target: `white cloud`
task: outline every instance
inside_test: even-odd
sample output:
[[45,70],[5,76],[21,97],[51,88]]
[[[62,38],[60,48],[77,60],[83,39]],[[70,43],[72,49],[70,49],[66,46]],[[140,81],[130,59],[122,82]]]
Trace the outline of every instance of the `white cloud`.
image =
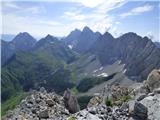
[[44,7],[40,6],[24,6],[26,5],[21,6],[16,3],[16,2],[11,1],[9,2],[2,2],[2,9],[3,11],[1,12],[6,11],[11,11],[13,13],[14,11],[15,14],[20,13],[24,13],[22,14],[29,13],[36,14],[40,13],[45,12],[45,11]]
[[128,1],[125,0],[109,0],[105,1],[96,7],[97,9],[96,8],[95,12],[100,13],[105,13],[109,12],[109,11],[122,6],[123,5]]
[[121,17],[124,18],[128,16],[136,15],[140,15],[139,14],[153,10],[154,6],[147,4],[143,6],[137,7],[133,9],[128,12],[120,14]]
[[17,9],[21,9],[21,7],[17,5],[13,2],[9,1],[5,2],[2,2],[2,8],[8,8]]
[[23,10],[25,11],[22,12],[28,12],[33,14],[37,14],[41,12],[39,11],[41,11],[39,7],[35,6],[31,7],[29,7]]
[[90,7],[91,8],[96,7],[101,4],[105,2],[107,0],[93,0],[95,1],[91,0],[71,0],[77,2],[83,5],[83,6]]
[[154,36],[152,31],[150,31],[146,33],[146,36],[150,39],[154,41]]
[[87,17],[84,15],[79,13],[81,12],[79,11],[72,12],[68,11],[67,12],[66,11],[62,17],[72,20],[75,20],[80,21],[85,19]]
[[81,13],[83,12],[78,9],[79,10],[73,10],[65,12],[63,16],[62,17],[68,20],[86,22],[89,27],[94,31],[99,31],[103,33],[107,30],[111,28],[114,21],[114,17],[109,15],[108,12],[125,4],[127,2],[123,0],[115,0],[117,1],[111,0],[98,0],[93,2],[93,0],[79,0],[75,2],[81,2],[81,4],[87,7],[94,7],[94,10],[88,13]]
[[[53,34],[53,33],[57,34],[58,32],[61,33],[58,29],[61,24],[59,22],[55,21],[51,21],[51,20],[49,21],[45,19],[41,18],[42,19],[36,18],[35,18],[27,16],[24,17],[20,16],[22,17],[12,14],[5,14],[7,15],[3,15],[2,20],[2,31],[3,33],[12,34],[16,34],[20,32],[25,32],[25,31],[30,33],[36,36],[43,36],[47,34]],[[62,27],[61,29],[63,30]]]
[[57,21],[47,20],[43,18],[35,18],[27,16],[25,17],[19,16],[12,14],[5,14],[7,15],[3,15],[2,22],[3,22],[2,27],[2,33],[5,34],[3,33],[11,34],[15,34],[15,35],[19,33],[20,32],[28,32],[32,35],[39,38],[42,37],[47,36],[45,35],[49,34],[57,36],[64,36],[68,34],[69,34],[69,32],[76,28],[82,30],[84,26],[87,26],[87,23],[85,22],[78,22],[78,21],[66,24],[63,24]]
[[[88,7],[92,8],[97,6],[107,1],[105,0],[35,0],[33,1],[35,2],[41,2],[39,1],[46,2],[67,2],[78,3],[86,7]],[[25,1],[27,0],[1,0],[4,1],[13,1],[11,2],[15,1],[13,2],[18,1]],[[28,0],[27,1],[32,1],[34,0]]]
[[[22,10],[20,10],[14,11],[3,15],[3,33],[12,34],[16,34],[20,32],[24,32],[25,31],[30,33],[35,36],[45,36],[46,34],[50,34],[58,36],[62,36],[66,35],[72,30],[76,28],[80,29],[82,31],[83,27],[88,26],[94,31],[99,31],[103,33],[113,27],[113,25],[115,18],[109,15],[108,13],[109,11],[121,6],[125,3],[124,0],[115,0],[117,1],[111,0],[94,0],[96,1],[90,0],[69,0],[66,2],[71,2],[78,3],[86,7],[94,8],[94,10],[88,13],[84,13],[81,11],[82,9],[71,10],[65,11],[63,15],[58,19],[62,18],[64,22],[60,23],[59,21],[49,19],[49,20],[43,16],[39,18],[40,17],[33,17],[32,15],[23,17],[18,14],[20,13],[24,15],[27,13],[37,14],[42,12],[45,11],[42,6],[33,6],[18,8]],[[59,2],[65,0],[52,0]],[[69,20],[67,24],[66,21]]]

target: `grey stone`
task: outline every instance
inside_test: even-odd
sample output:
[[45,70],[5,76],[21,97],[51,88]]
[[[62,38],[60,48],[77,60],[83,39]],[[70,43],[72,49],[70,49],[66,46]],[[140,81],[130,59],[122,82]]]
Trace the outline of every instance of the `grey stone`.
[[158,88],[154,90],[153,93],[156,94],[160,94],[160,88]]
[[73,95],[69,89],[68,89],[64,92],[64,96],[63,96],[66,108],[68,108],[68,110],[72,113],[78,112],[80,109],[76,96]]
[[49,118],[48,110],[46,109],[39,112],[39,118]]
[[141,94],[137,96],[137,101],[141,101],[143,99],[148,95],[145,94]]
[[147,107],[146,107],[142,104],[138,102],[135,102],[133,114],[133,118],[137,120],[147,120],[148,116],[147,112],[148,114],[148,111]]
[[51,99],[47,99],[46,102],[48,105],[49,107],[50,105],[50,107],[54,105],[56,103]]
[[160,88],[160,70],[156,70],[156,69],[152,71],[148,76],[147,80],[145,81],[145,85],[149,87],[147,88],[149,88],[151,92],[155,89]]

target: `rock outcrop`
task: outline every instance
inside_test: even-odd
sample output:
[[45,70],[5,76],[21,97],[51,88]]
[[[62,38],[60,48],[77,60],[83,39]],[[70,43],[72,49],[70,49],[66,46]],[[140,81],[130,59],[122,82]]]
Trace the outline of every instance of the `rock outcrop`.
[[141,103],[148,108],[148,119],[153,120],[159,120],[160,118],[160,92],[159,94],[157,93],[152,94],[154,93],[150,94],[142,100],[139,102]]
[[37,91],[32,92],[32,94],[28,96],[23,100],[22,101],[13,111],[9,111],[7,114],[2,120],[37,120],[41,119],[56,120],[66,120],[64,119],[70,116],[70,114],[68,110],[65,106],[64,100],[63,97],[62,97],[58,95],[53,92],[52,93],[48,93],[44,90],[46,89],[41,89],[39,92]]
[[131,114],[134,119],[137,120],[147,120],[148,117],[148,113],[147,115],[148,111],[147,106],[146,108],[143,104],[136,102],[135,101],[134,107],[133,114]]
[[[37,91],[33,91],[32,94],[27,97],[21,103],[21,104],[16,107],[13,111],[9,111],[7,115],[1,120],[37,120],[41,119],[52,120],[104,120],[159,120],[160,118],[160,88],[159,84],[155,84],[159,82],[159,70],[153,70],[148,77],[148,78],[138,89],[136,93],[135,90],[131,91],[130,92],[131,88],[124,87],[117,85],[110,86],[111,98],[106,100],[112,100],[110,104],[105,104],[107,103],[103,101],[108,97],[102,96],[103,95],[93,97],[86,108],[80,111],[77,99],[76,98],[71,92],[68,88],[64,93],[64,96],[62,97],[58,95],[53,92],[51,93],[47,93],[47,91],[43,88],[41,88],[39,92]],[[117,100],[118,101],[121,100],[122,99],[122,104],[115,104]],[[123,99],[121,98],[124,98],[130,94],[131,98]],[[149,89],[147,93],[146,90],[140,90],[143,89]]]
[[68,109],[71,113],[75,113],[79,111],[80,109],[76,96],[73,95],[69,89],[68,89],[65,91],[63,96],[66,108],[68,108]]
[[130,118],[128,112],[128,108],[124,109],[121,109],[117,107],[113,108],[105,105],[96,105],[98,106],[88,108],[81,111],[71,116],[74,118],[76,119],[74,120],[128,120]]
[[147,79],[144,83],[147,88],[148,86],[149,91],[153,92],[153,90],[159,88],[160,86],[160,70],[153,70],[149,75]]
[[[151,120],[159,120],[160,118],[160,70],[153,70],[149,75],[146,81],[144,81],[140,87],[135,89],[134,91],[135,93],[134,92],[135,97],[135,101],[137,101],[143,105],[148,109],[148,119]],[[143,110],[143,112],[145,111],[147,110]],[[140,112],[135,112],[138,113]]]
[[93,96],[95,97],[91,98],[87,106],[88,107],[93,107],[98,105],[102,103],[103,101],[103,97],[99,96]]

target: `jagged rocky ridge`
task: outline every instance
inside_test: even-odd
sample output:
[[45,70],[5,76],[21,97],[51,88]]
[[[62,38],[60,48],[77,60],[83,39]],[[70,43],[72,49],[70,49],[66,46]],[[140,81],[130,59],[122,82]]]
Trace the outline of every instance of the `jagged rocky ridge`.
[[[28,96],[23,100],[22,101],[13,111],[9,111],[7,115],[3,118],[1,119],[6,120],[25,120],[23,119],[32,120],[46,119],[59,120],[63,120],[69,116],[71,114],[67,108],[68,107],[70,108],[70,106],[65,107],[67,106],[66,105],[63,97],[58,95],[55,93],[54,92],[48,93],[47,92],[44,88],[41,88],[40,91],[32,91],[29,96]],[[71,93],[68,97],[70,98],[68,99],[73,99],[71,98],[75,96],[72,96]],[[75,109],[74,108],[74,103],[71,104],[73,105],[72,108],[74,109],[69,109],[71,110]],[[72,112],[76,112],[78,111],[74,111]]]
[[[62,39],[63,42],[71,48],[72,48],[72,50],[62,51],[63,50],[68,48],[64,47],[62,47],[66,45],[61,45],[61,47],[56,48],[56,52],[59,54],[61,59],[67,55],[69,51],[75,52],[75,51],[82,54],[87,54],[89,53],[94,54],[99,61],[102,66],[110,65],[116,62],[117,61],[121,61],[121,64],[125,64],[125,74],[131,78],[129,79],[139,80],[137,81],[142,81],[147,78],[148,75],[153,69],[160,68],[160,50],[150,39],[146,37],[142,37],[134,33],[130,32],[123,35],[117,38],[115,38],[110,34],[107,32],[103,35],[102,35],[98,32],[93,32],[90,28],[86,27],[84,27],[83,31],[81,31],[77,29],[73,31],[66,37]],[[9,42],[2,41],[2,66],[15,52],[20,51],[25,51],[36,48],[37,45],[45,43],[43,39],[42,39],[35,44],[35,39],[27,33],[20,33],[15,37],[13,41],[8,43]],[[52,54],[51,49],[47,51],[47,53]],[[72,60],[68,60],[66,61],[72,62],[76,59],[70,59]],[[48,44],[53,44],[52,42]],[[62,50],[57,50],[60,49]]]
[[77,29],[76,29],[70,33],[67,37],[62,40],[63,41],[67,44],[70,48],[79,53],[83,53],[87,52],[98,38],[99,37],[101,36],[101,33],[97,32],[93,32],[90,28],[86,26],[87,27],[83,27],[85,28],[81,31]]
[[[75,69],[71,71],[68,66],[74,62],[75,62],[75,54],[76,48],[70,49],[62,42],[58,41],[55,37],[48,35],[33,45],[29,45],[29,49],[21,50],[26,52],[20,54],[16,52],[12,57],[7,63],[4,70],[2,70],[2,92],[7,94],[5,95],[9,95],[16,92],[13,90],[19,90],[19,88],[23,88],[23,90],[28,90],[31,88],[37,88],[37,86],[47,86],[50,90],[53,89],[57,90],[57,88],[64,88],[60,92],[64,91],[68,87],[73,87],[73,83],[71,83],[72,76],[72,72],[77,70]],[[90,29],[86,28],[83,31],[83,33],[82,42],[78,41],[76,45],[80,44],[80,51],[83,51],[83,48],[84,47],[84,51],[87,52],[87,58],[89,53],[90,53],[97,57],[91,59],[91,62],[98,58],[102,67],[106,65],[111,65],[115,62],[121,60],[121,64],[125,64],[126,72],[124,73],[132,79],[139,80],[141,81],[147,78],[147,76],[152,69],[160,67],[159,63],[160,59],[159,50],[152,42],[151,40],[146,37],[142,38],[134,33],[129,33],[125,34],[118,38],[113,38],[107,31],[104,35],[100,35],[98,38],[93,40],[92,35],[85,35],[89,33],[94,33]],[[88,47],[82,46],[86,43],[84,37],[89,36],[87,40],[91,41],[91,44],[85,44]],[[78,39],[82,35],[78,33]],[[4,93],[1,98],[5,97]],[[79,64],[81,64],[86,60],[84,60]],[[78,52],[84,54],[84,52]],[[18,84],[22,82],[24,84]],[[10,84],[10,86],[7,85]]]
[[[101,95],[100,96],[96,96],[91,99],[88,105],[88,108],[81,111],[71,116],[76,120],[83,120],[81,119],[90,120],[159,120],[160,118],[160,91],[160,70],[153,70],[149,75],[146,81],[145,82],[139,85],[137,83],[127,88],[122,86],[116,85],[110,86],[106,85],[106,91],[103,91]],[[111,106],[105,106],[104,103],[104,99],[106,99],[107,97],[107,99],[112,98],[112,102],[113,102],[117,105]],[[132,97],[127,101],[119,103],[119,102],[123,96],[128,96],[128,95]],[[109,89],[109,93],[107,93],[108,91]],[[105,92],[106,94],[103,93]]]
[[[149,120],[147,119],[153,120],[160,119],[159,111],[160,111],[160,72],[159,70],[154,70],[148,77],[148,79],[142,84],[138,87],[137,88],[133,87],[128,87],[128,89],[133,89],[128,94],[132,96],[132,97],[133,98],[128,101],[121,103],[121,105],[107,106],[107,105],[106,103],[105,105],[103,100],[99,100],[102,102],[100,102],[96,100],[101,98],[104,99],[105,95],[97,96],[93,97],[90,101],[91,103],[91,100],[93,104],[89,103],[90,105],[86,109],[79,111],[78,104],[75,96],[68,90],[65,92],[63,97],[60,96],[53,92],[51,93],[47,93],[45,89],[41,88],[39,92],[35,91],[32,91],[31,95],[27,97],[22,101],[20,105],[17,106],[13,111],[9,111],[7,115],[2,119],[5,120],[20,120],[24,119],[33,120],[43,119],[54,120]],[[111,91],[111,94],[115,96],[118,95],[117,98],[119,97],[118,93],[114,92],[117,88],[117,87]],[[127,90],[122,87],[118,87],[119,91],[123,92]]]
[[73,31],[65,38],[63,40],[67,45],[71,45],[73,50],[74,50],[79,53],[84,54],[88,54],[88,53],[96,56],[95,59],[99,60],[102,66],[111,65],[117,61],[121,61],[121,64],[125,64],[125,73],[130,79],[138,81],[142,81],[147,78],[148,74],[154,69],[156,69],[160,68],[160,49],[147,37],[142,37],[132,32],[127,33],[117,38],[114,38],[111,34],[107,32],[102,35],[99,33],[95,33],[91,31],[88,27],[85,27],[82,32],[77,30]]
[[153,69],[160,68],[160,49],[155,46],[155,45],[149,38],[145,37],[138,36],[137,34],[133,33],[127,33],[123,35],[118,38],[114,38],[112,35],[107,32],[105,34],[98,38],[91,48],[89,52],[90,52],[96,55],[99,60],[100,60],[102,65],[112,64],[117,61],[120,60],[121,62],[121,64],[125,64],[125,68],[126,70],[125,74],[131,78],[132,79],[142,81],[147,78],[148,75]]

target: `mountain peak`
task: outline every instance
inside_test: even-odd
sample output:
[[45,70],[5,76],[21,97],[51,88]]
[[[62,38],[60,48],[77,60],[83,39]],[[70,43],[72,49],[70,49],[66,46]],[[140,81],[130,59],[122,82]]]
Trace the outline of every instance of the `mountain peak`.
[[110,38],[114,38],[109,32],[105,32],[104,35],[105,37],[109,39]]
[[17,34],[13,40],[13,42],[22,41],[32,41],[36,42],[36,41],[29,33],[25,32],[20,32],[18,35]]
[[78,32],[82,32],[80,30],[76,28],[74,31]]
[[129,32],[122,35],[123,36],[139,36],[135,33],[133,32]]
[[93,31],[87,26],[86,25],[83,29],[83,31],[90,31],[88,32],[92,31],[91,32]]
[[21,32],[17,35],[26,35],[24,36],[31,35],[27,32]]
[[53,39],[53,36],[49,34],[44,38],[47,39]]
[[49,34],[44,38],[46,40],[44,41],[49,41],[58,40],[58,38],[53,36]]
[[71,31],[71,32],[68,36],[72,34],[80,34],[82,32],[80,30],[76,28],[75,30]]

